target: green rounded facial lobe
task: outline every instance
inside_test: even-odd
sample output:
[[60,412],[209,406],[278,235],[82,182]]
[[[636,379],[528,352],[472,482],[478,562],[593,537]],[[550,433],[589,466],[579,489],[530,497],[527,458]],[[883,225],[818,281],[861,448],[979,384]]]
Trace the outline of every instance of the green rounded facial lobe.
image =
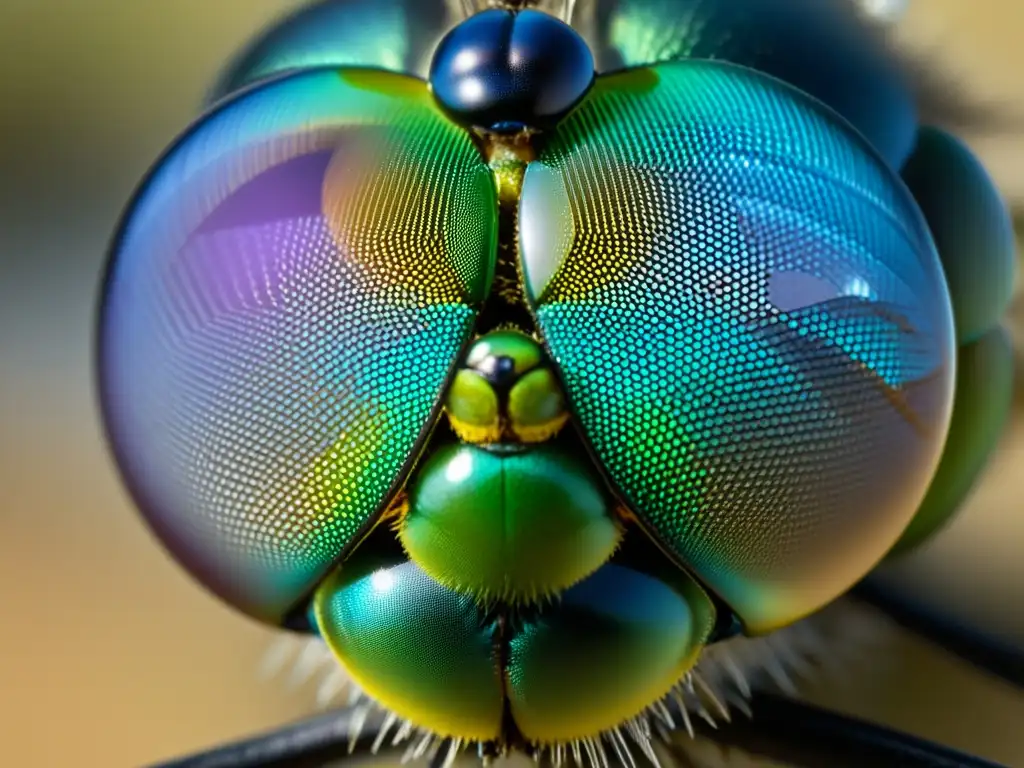
[[896,541],[920,502],[940,456],[950,416],[955,361],[951,304],[935,248],[913,199],[882,159],[832,111],[787,85],[737,66],[713,62],[682,62],[600,78],[590,97],[555,133],[525,175],[520,210],[520,253],[527,293],[583,435],[621,496],[663,545],[735,610],[750,633],[767,631],[794,621],[834,599],[864,575]]
[[437,113],[425,85],[413,78],[366,70],[319,70],[275,81],[222,104],[183,136],[157,166],[131,205],[112,254],[100,329],[100,384],[106,424],[123,473],[149,523],[177,558],[211,589],[257,618],[275,622],[306,592],[387,503],[434,420],[450,374],[470,336],[476,309],[489,289],[495,259],[496,197],[489,172],[468,136]]
[[525,623],[520,632],[509,640],[505,676],[510,712],[524,738],[535,743],[554,743],[586,738],[621,726],[667,694],[693,666],[714,627],[715,611],[707,596],[681,571],[664,578],[616,564],[607,565],[560,596],[556,609]]
[[322,636],[360,688],[393,712],[441,735],[486,742],[501,737],[504,696],[494,621],[483,618],[473,597],[447,590],[412,562],[381,558],[359,550],[319,585],[313,600],[315,620]]
[[498,599],[519,603],[534,602],[553,596],[592,573],[610,557],[619,542],[620,529],[611,516],[610,501],[588,464],[548,444],[523,452],[502,453],[464,444],[444,447],[424,463],[409,486],[409,509],[399,533],[405,550],[432,578],[452,589],[472,594],[484,603]]

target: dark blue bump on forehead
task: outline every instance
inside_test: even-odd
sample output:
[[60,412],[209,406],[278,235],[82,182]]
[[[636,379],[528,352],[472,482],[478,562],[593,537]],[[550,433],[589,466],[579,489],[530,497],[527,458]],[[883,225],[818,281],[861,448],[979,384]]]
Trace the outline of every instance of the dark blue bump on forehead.
[[430,82],[435,98],[451,119],[461,124],[497,132],[515,132],[522,129],[550,129],[576,105],[590,88],[594,78],[594,60],[587,45],[575,30],[552,16],[538,11],[514,11],[493,9],[474,15],[453,29],[438,46],[431,68]]

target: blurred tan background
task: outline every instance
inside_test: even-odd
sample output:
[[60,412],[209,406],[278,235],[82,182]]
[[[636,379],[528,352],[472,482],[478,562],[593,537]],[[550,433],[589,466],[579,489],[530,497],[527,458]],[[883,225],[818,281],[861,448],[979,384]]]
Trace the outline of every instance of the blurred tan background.
[[[311,696],[259,681],[254,670],[273,635],[214,601],[171,563],[137,520],[120,487],[99,436],[91,390],[91,328],[97,284],[107,238],[122,206],[150,162],[192,117],[202,94],[225,57],[273,15],[295,4],[284,0],[1,0],[0,7],[0,443],[0,764],[7,766],[136,766],[277,724],[310,710]],[[845,687],[821,686],[817,698],[1012,765],[1024,767],[1024,694],[1000,685],[893,631],[863,669],[853,670]],[[1020,419],[968,510],[930,549],[901,570],[908,587],[1024,645],[1024,419]],[[970,85],[976,97],[1024,109],[1024,4],[1013,0],[914,0],[904,26],[906,40]],[[1024,203],[1024,135],[971,138],[1009,195]]]

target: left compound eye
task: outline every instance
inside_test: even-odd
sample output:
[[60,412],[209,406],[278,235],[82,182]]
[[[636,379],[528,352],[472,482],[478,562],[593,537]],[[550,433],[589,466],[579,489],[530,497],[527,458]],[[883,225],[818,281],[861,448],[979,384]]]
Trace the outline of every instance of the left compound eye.
[[170,150],[131,205],[115,247],[105,290],[100,335],[100,385],[106,423],[122,472],[148,522],[177,558],[212,590],[255,617],[277,624],[386,505],[440,406],[448,374],[469,339],[475,308],[487,292],[493,269],[496,201],[492,178],[467,135],[437,112],[422,81],[368,70],[315,70],[259,87],[211,112]]

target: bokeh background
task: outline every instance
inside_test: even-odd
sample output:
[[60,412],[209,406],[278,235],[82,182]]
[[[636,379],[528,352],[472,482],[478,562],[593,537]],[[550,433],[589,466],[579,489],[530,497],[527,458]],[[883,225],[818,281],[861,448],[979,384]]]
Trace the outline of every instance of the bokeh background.
[[[311,692],[260,681],[254,671],[274,635],[217,603],[171,563],[135,516],[117,480],[99,432],[92,393],[91,331],[105,244],[122,205],[153,158],[193,117],[201,96],[227,55],[270,19],[296,4],[285,0],[1,0],[0,5],[0,618],[0,764],[8,766],[137,766],[283,722],[311,710]],[[1024,766],[1024,694],[991,680],[895,629],[883,629],[879,644],[841,686],[832,679],[813,690],[816,699],[1015,766]],[[1019,412],[992,467],[961,517],[932,545],[894,573],[905,589],[1024,646],[1024,394]],[[969,88],[972,98],[1024,116],[1024,4],[1013,0],[916,0],[901,27],[905,43]],[[1024,204],[1024,133],[1008,127],[968,136],[1012,201]],[[1024,301],[1018,300],[1014,322],[1024,348]]]

